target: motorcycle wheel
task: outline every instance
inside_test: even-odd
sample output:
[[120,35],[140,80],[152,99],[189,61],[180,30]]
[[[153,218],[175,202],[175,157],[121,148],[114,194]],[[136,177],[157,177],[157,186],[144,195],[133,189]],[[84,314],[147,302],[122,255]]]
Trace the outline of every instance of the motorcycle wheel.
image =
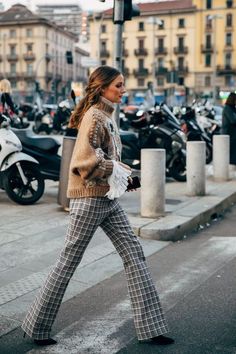
[[212,146],[210,146],[206,144],[206,164],[209,164],[212,160]]
[[170,169],[169,170],[170,175],[176,180],[180,182],[186,182],[186,159],[182,157],[179,157],[174,160],[172,165]]
[[26,177],[28,181],[26,185],[24,185],[16,165],[11,166],[6,172],[4,183],[4,188],[9,198],[13,201],[19,204],[24,205],[28,205],[33,204],[39,200],[43,194],[45,186],[44,179],[37,165],[30,163],[21,163],[21,166]]

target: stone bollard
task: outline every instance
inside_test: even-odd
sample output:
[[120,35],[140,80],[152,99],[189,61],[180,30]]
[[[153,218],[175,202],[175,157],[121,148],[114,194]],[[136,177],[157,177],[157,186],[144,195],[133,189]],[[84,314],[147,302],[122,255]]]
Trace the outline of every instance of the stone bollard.
[[214,180],[219,181],[225,181],[229,180],[229,162],[230,144],[229,135],[214,135],[213,138],[213,168]]
[[206,180],[205,171],[206,149],[205,142],[199,141],[191,141],[187,143],[187,161],[186,165],[187,173],[187,194],[193,196],[201,196],[205,195],[205,190]]
[[68,181],[69,167],[72,154],[74,146],[76,139],[75,137],[65,136],[63,138],[62,156],[61,160],[60,173],[59,185],[57,202],[66,210],[68,209],[69,205],[69,200],[67,197],[67,189]]
[[141,192],[141,216],[146,217],[154,218],[161,214],[165,213],[165,178],[166,162],[165,149],[141,149],[141,185],[142,183]]

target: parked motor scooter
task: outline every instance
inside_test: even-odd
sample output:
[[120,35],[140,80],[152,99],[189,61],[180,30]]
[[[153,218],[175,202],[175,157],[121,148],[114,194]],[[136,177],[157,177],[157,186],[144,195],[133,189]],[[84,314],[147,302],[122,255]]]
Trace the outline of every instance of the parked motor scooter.
[[121,133],[121,139],[123,147],[122,150],[122,161],[133,168],[140,169],[140,153],[142,148],[161,148],[166,150],[166,169],[167,175],[169,175],[178,181],[186,181],[186,160],[185,137],[183,132],[181,131],[180,124],[166,105],[162,105],[160,111],[153,110],[148,113],[148,115],[143,112],[138,113],[138,119],[131,121],[131,126],[136,129],[137,133],[129,131]]
[[34,132],[34,133],[39,134],[42,132],[46,132],[44,133],[49,134],[52,132],[53,126],[53,119],[50,114],[50,113],[47,109],[43,109],[35,113],[34,124],[32,128]]
[[61,101],[58,106],[54,116],[53,119],[53,131],[60,134],[65,134],[71,114],[73,108],[70,103],[68,99]]
[[19,204],[26,205],[32,204],[39,200],[43,194],[44,190],[44,180],[38,166],[38,161],[32,157],[22,152],[22,146],[20,141],[10,128],[10,118],[2,114],[0,117],[0,188],[4,189],[10,199]]
[[60,147],[60,143],[55,139],[51,137],[39,136],[35,134],[29,129],[14,129],[14,132],[20,140],[23,148],[23,152],[38,160],[39,164],[40,171],[44,179],[48,179],[56,181],[59,181],[61,158],[62,157],[58,155],[58,151]]

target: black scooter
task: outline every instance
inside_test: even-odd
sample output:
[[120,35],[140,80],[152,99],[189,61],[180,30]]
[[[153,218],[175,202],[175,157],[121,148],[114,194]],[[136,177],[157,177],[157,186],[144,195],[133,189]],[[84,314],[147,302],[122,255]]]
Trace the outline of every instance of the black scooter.
[[121,139],[123,147],[122,150],[122,161],[135,169],[140,169],[140,157],[141,149],[146,148],[161,148],[166,150],[166,168],[167,176],[171,176],[178,181],[186,181],[186,150],[184,133],[181,130],[180,124],[176,118],[165,104],[160,107],[160,111],[152,110],[154,111],[149,111],[148,115],[143,112],[138,113],[139,118],[130,122],[131,127],[135,128],[136,132],[128,131],[122,132]]
[[42,174],[44,179],[48,179],[52,180],[57,181],[59,180],[60,170],[61,158],[58,154],[58,150],[60,146],[57,140],[51,137],[39,136],[33,133],[31,129],[17,129],[11,128],[20,140],[22,144],[23,149],[22,151],[29,155],[33,157],[39,162],[39,166],[41,174]]

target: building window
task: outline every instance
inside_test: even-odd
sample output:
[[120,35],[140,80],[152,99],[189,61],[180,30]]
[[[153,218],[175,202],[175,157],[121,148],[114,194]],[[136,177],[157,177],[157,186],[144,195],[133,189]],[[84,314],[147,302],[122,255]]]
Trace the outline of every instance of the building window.
[[185,19],[184,18],[180,18],[179,20],[178,18],[178,27],[180,28],[184,28],[185,26]]
[[226,53],[225,56],[225,64],[226,70],[227,68],[230,69],[231,67],[231,60],[232,58],[231,53]]
[[14,44],[15,45],[10,45],[10,55],[16,55],[16,45]]
[[162,76],[158,76],[157,79],[157,85],[160,86],[164,86],[164,77]]
[[164,20],[160,20],[162,21],[159,21],[158,25],[158,29],[164,29]]
[[178,77],[178,85],[180,86],[184,86],[184,77]]
[[33,64],[32,63],[28,63],[27,65],[26,72],[27,70],[27,74],[32,74],[33,72]]
[[34,89],[35,86],[35,82],[33,81],[28,81],[27,84],[27,88],[30,89]]
[[179,57],[178,60],[178,69],[181,70],[184,68],[184,57]]
[[101,65],[107,65],[107,64],[106,60],[101,60]]
[[163,50],[164,46],[164,38],[158,38],[158,48],[161,50]]
[[162,58],[158,58],[158,68],[163,68],[164,66],[164,59]]
[[143,49],[144,47],[144,39],[139,39],[138,42],[138,47],[139,49]]
[[142,58],[138,60],[138,65],[139,69],[143,69],[144,67],[144,58],[143,60]]
[[227,14],[226,17],[226,27],[232,27],[232,14]]
[[16,30],[11,29],[9,33],[10,38],[16,38]]
[[206,36],[206,48],[210,49],[211,47],[211,35],[209,34],[207,35]]
[[12,89],[16,89],[17,87],[17,81],[13,80],[11,80],[11,85]]
[[31,38],[33,36],[33,32],[31,28],[27,28],[26,31],[26,36],[27,38]]
[[[33,50],[33,44],[31,43],[27,43],[26,46],[26,50],[27,54],[28,52],[32,52]],[[48,51],[47,52],[48,54]]]
[[106,51],[107,49],[106,45],[106,41],[102,41],[101,44],[101,51]]
[[16,74],[16,63],[11,63],[10,66],[10,71],[12,74]]
[[234,86],[234,80],[232,76],[230,75],[226,75],[225,78],[225,86],[231,87]]
[[178,37],[178,48],[184,48],[184,37]]
[[233,4],[233,0],[226,0],[226,7],[228,8],[232,8]]
[[211,54],[209,53],[208,52],[205,56],[205,65],[206,67],[210,67],[211,65]]
[[138,30],[140,31],[144,31],[144,22],[139,22],[138,25]]
[[138,78],[137,81],[138,87],[144,87],[145,83],[145,82],[144,78]]
[[211,86],[211,77],[210,76],[206,76],[205,79],[205,86],[207,87]]
[[206,0],[206,7],[207,9],[211,9],[212,7],[212,0]]
[[232,33],[226,33],[226,46],[231,46],[232,44]]
[[101,27],[101,33],[106,33],[107,31],[106,25],[103,24]]
[[208,16],[206,16],[206,29],[212,29],[212,18]]

